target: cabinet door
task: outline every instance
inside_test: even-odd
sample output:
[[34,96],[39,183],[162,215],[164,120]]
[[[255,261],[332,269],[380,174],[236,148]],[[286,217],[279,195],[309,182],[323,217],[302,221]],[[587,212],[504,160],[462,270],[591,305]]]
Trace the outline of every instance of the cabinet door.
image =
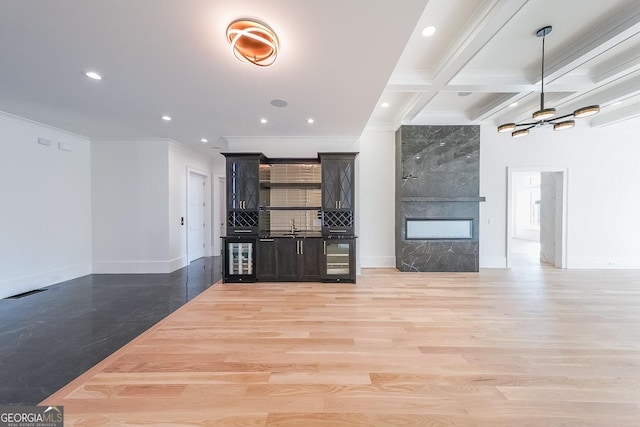
[[278,238],[276,241],[276,249],[277,253],[276,257],[277,273],[277,280],[282,281],[294,281],[298,280],[298,248],[299,243],[298,239],[290,238]]
[[321,277],[320,258],[321,239],[317,238],[308,238],[304,239],[300,239],[299,248],[299,260],[298,264],[299,280],[304,281],[320,281]]
[[227,235],[243,235],[257,234],[259,226],[259,158],[257,157],[227,157]]
[[229,157],[227,160],[227,206],[229,210],[257,210],[259,203],[259,158],[233,158]]
[[322,166],[323,208],[334,210],[349,210],[353,209],[354,203],[353,191],[354,179],[354,164],[353,160],[347,159],[323,159]]
[[276,255],[275,239],[259,239],[257,245],[256,268],[257,281],[273,281],[277,280]]
[[244,159],[239,165],[240,174],[242,176],[240,189],[241,191],[241,197],[244,203],[243,204],[242,209],[249,210],[257,210],[259,205],[259,159]]
[[323,239],[322,281],[333,281],[338,282],[342,281],[355,283],[355,241],[352,239]]
[[337,161],[333,160],[324,160],[323,158],[321,171],[322,177],[322,205],[323,209],[337,209],[337,202],[339,198],[339,188],[337,184],[339,175]]

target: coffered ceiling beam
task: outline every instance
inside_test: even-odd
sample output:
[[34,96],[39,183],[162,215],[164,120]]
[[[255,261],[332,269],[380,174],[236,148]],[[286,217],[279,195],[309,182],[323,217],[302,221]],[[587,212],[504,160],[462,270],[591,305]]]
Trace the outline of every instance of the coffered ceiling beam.
[[[545,66],[545,84],[555,80],[595,58],[640,32],[640,2],[635,1],[617,15],[600,26],[593,29],[581,39],[579,43],[573,44],[560,53],[556,57],[546,61],[549,66]],[[535,77],[536,83],[540,83],[541,75],[539,72]]]
[[407,108],[402,117],[402,122],[409,122],[414,119],[451,80],[500,30],[504,24],[510,20],[529,0],[485,0],[471,19],[465,30],[455,41],[452,46],[434,66],[434,75],[432,87],[426,92],[421,93]]
[[626,106],[625,106],[609,112],[603,112],[592,118],[589,124],[593,127],[602,127],[610,125],[634,118],[640,117],[640,101]]

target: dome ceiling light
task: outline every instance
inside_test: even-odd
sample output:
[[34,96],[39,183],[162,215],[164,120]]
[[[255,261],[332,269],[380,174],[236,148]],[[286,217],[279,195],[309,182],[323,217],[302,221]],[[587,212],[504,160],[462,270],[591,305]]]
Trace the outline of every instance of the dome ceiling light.
[[231,46],[234,56],[242,62],[247,62],[260,67],[268,67],[274,64],[277,58],[279,47],[279,41],[277,36],[273,30],[267,25],[259,21],[247,18],[243,18],[232,21],[227,28],[227,39]]
[[544,103],[544,56],[545,36],[549,34],[552,30],[552,26],[545,26],[536,32],[537,37],[542,38],[542,73],[541,80],[540,109],[532,114],[534,122],[522,123],[506,123],[498,126],[497,130],[501,133],[511,132],[512,137],[516,138],[527,135],[530,129],[548,126],[553,126],[554,130],[563,130],[575,127],[575,121],[571,118],[578,118],[590,116],[599,112],[601,108],[597,105],[593,105],[577,109],[572,113],[557,117],[554,117],[556,113],[555,108],[545,108]]

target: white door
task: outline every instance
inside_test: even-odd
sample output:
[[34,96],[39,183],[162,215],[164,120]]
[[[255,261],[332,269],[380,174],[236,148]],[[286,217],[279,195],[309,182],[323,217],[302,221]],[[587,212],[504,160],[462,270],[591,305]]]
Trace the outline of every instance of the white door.
[[191,173],[189,174],[188,195],[188,204],[187,221],[188,233],[187,237],[188,243],[188,262],[191,262],[204,256],[205,242],[205,177]]

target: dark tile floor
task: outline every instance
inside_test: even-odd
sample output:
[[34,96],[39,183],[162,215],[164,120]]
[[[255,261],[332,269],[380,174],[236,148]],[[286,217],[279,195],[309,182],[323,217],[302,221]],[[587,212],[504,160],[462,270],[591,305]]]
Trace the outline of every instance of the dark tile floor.
[[96,364],[209,287],[221,278],[219,256],[194,261],[189,266],[169,274],[139,274],[89,275],[48,287],[46,291],[32,294],[18,299],[0,299],[0,404],[20,404],[35,405]]

